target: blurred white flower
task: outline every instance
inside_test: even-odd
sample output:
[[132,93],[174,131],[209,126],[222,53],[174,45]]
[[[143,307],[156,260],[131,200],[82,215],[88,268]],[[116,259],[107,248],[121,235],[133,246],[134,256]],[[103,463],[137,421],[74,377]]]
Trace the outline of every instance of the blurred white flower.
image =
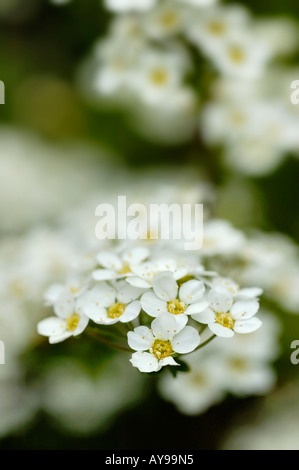
[[144,390],[142,376],[136,370],[129,366],[125,358],[118,355],[111,358],[107,358],[98,370],[91,372],[78,360],[72,359],[61,359],[47,370],[41,380],[41,400],[43,409],[57,422],[70,433],[86,435],[94,433],[100,429],[107,428],[117,414],[137,404]]
[[1,415],[0,426],[0,437],[2,438],[11,433],[17,431],[29,425],[34,417],[40,403],[39,397],[37,391],[24,385],[24,378],[18,366],[14,363],[10,362],[10,365],[1,366],[0,373],[0,411]]
[[147,103],[160,103],[160,106],[163,106],[163,102],[168,100],[168,96],[171,96],[174,91],[180,89],[184,75],[187,69],[188,63],[185,56],[180,54],[179,51],[160,52],[153,50],[145,51],[131,74],[130,85],[138,97],[138,98]]
[[187,16],[186,6],[181,5],[173,0],[167,0],[157,5],[157,7],[151,10],[142,18],[145,31],[151,37],[155,39],[161,39],[166,38],[181,32],[184,26]]
[[133,272],[134,268],[140,265],[149,255],[149,251],[144,247],[136,247],[132,249],[119,254],[112,251],[102,251],[97,255],[96,259],[100,267],[93,272],[93,279],[98,281],[105,280],[117,279],[134,275]]
[[247,9],[239,5],[229,5],[225,6],[217,6],[217,7],[196,12],[190,11],[188,24],[186,24],[186,34],[189,39],[202,50],[207,53],[213,48],[220,47],[221,43],[229,38],[233,34],[239,32],[242,34],[248,27],[251,19]]
[[164,399],[173,403],[180,412],[189,415],[196,415],[204,412],[214,405],[223,400],[224,394],[222,387],[222,382],[219,381],[219,377],[215,371],[214,366],[216,361],[214,357],[212,358],[202,352],[195,352],[186,357],[185,361],[191,369],[186,373],[179,373],[175,378],[169,374],[164,374],[158,382],[158,390]]
[[226,39],[222,41],[216,46],[210,45],[208,53],[210,58],[223,75],[233,78],[236,77],[243,79],[253,79],[261,76],[265,69],[271,56],[271,52],[267,44],[264,44],[257,40],[253,34],[236,33],[232,34]]
[[242,232],[234,227],[227,221],[219,219],[213,219],[205,222],[203,228],[203,245],[200,253],[206,256],[211,256],[219,254],[228,256],[241,251],[245,243],[245,238]]
[[146,10],[152,7],[156,2],[156,0],[105,0],[105,4],[108,9],[113,11],[120,12],[120,13],[125,12],[129,10]]

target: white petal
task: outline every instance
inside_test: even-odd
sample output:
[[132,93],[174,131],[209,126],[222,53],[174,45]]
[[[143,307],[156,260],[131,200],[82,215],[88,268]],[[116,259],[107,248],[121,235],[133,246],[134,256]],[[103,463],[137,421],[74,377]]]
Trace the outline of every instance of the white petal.
[[161,300],[151,291],[150,292],[146,292],[141,298],[141,305],[143,310],[151,316],[155,317],[163,313],[167,312],[167,303]]
[[245,297],[252,298],[258,297],[263,294],[263,289],[262,289],[258,287],[253,287],[251,288],[244,288],[240,290],[239,291],[237,297],[237,298],[241,297],[241,298]]
[[[203,301],[201,302],[197,302],[192,304],[188,306],[185,312],[186,315],[197,314],[202,312],[208,308],[209,307],[209,303],[207,301]],[[214,317],[214,314],[213,315]]]
[[205,324],[209,324],[214,322],[215,320],[215,315],[213,311],[209,308],[207,308],[201,312],[197,314],[192,314],[192,318],[200,323]]
[[119,276],[118,275],[114,270],[104,269],[96,269],[92,274],[93,279],[97,281],[104,281],[108,280],[115,279]]
[[237,320],[245,319],[243,320],[248,319],[252,317],[256,314],[259,309],[259,302],[256,299],[252,300],[247,300],[239,301],[234,304],[231,309],[231,313],[234,319],[239,319]]
[[87,317],[95,322],[95,323],[100,324],[105,323],[107,319],[107,313],[106,308],[100,305],[90,304],[91,305],[87,305],[84,309],[84,313]]
[[172,300],[176,298],[178,289],[178,286],[174,278],[172,273],[168,271],[164,271],[157,274],[153,281],[153,288],[156,295],[161,299],[167,302]]
[[178,326],[178,331],[181,331],[186,325],[188,323],[188,319],[187,315],[183,314],[177,314],[179,315],[174,315],[174,317]]
[[49,338],[49,343],[52,344],[56,344],[61,342],[69,338],[73,335],[72,332],[66,331],[63,332],[59,334],[55,335],[54,335]]
[[[169,340],[169,339],[174,337],[183,328],[179,321],[176,318],[176,316],[169,313],[163,313],[154,319],[151,326],[153,331],[154,336],[159,339],[165,340]],[[186,318],[186,315],[178,315],[178,317],[182,317]]]
[[119,257],[113,253],[111,252],[105,251],[101,251],[97,256],[97,260],[101,266],[107,269],[115,271],[120,271],[122,268],[122,263]]
[[185,283],[180,287],[179,294],[179,298],[188,305],[199,301],[202,297],[205,291],[205,286],[203,282],[202,281],[194,280],[190,280]]
[[229,311],[233,303],[233,297],[230,292],[226,289],[224,288],[218,287],[211,289],[211,290],[208,295],[209,303],[210,301],[210,306],[214,312],[221,313],[225,313]]
[[117,297],[118,301],[122,303],[126,304],[135,300],[139,297],[144,293],[144,290],[134,286],[130,285],[125,281],[120,281],[116,283]]
[[129,322],[138,317],[139,314],[141,309],[141,304],[139,301],[135,301],[126,306],[124,313],[119,317],[120,322],[124,323]]
[[98,285],[91,289],[88,303],[108,307],[114,303],[116,298],[116,292],[114,288],[110,286],[106,283],[102,283]]
[[124,258],[125,261],[129,263],[129,265],[135,265],[140,263],[150,256],[148,255],[150,254],[148,249],[143,247],[139,247],[133,249],[125,254],[123,258]]
[[64,319],[73,314],[75,309],[75,301],[74,297],[69,293],[65,292],[58,296],[57,301],[54,306],[54,310],[57,315],[59,317]]
[[148,327],[143,326],[141,326],[136,328],[132,331],[128,332],[128,343],[130,347],[131,348],[137,351],[144,351],[149,350],[154,340],[153,334],[151,332]]
[[80,315],[80,319],[78,325],[76,329],[73,333],[74,336],[76,336],[80,334],[84,331],[88,324],[89,320],[89,318],[88,317],[84,315]]
[[141,372],[155,372],[161,369],[161,365],[159,365],[159,363],[157,359],[153,354],[145,352],[137,352],[132,355],[132,356],[130,360],[133,366],[138,368]]
[[150,288],[152,287],[150,283],[146,282],[146,281],[139,277],[134,276],[132,277],[128,277],[126,280],[126,282],[132,286],[140,288]]
[[256,317],[245,320],[236,320],[234,327],[235,332],[241,334],[245,334],[253,332],[260,328],[262,324],[262,321]]
[[159,366],[165,366],[169,365],[174,366],[179,366],[179,365],[175,360],[173,357],[169,356],[169,357],[164,358],[159,361]]
[[172,343],[173,350],[178,353],[188,353],[194,350],[200,343],[200,337],[198,331],[194,328],[190,326],[186,326],[182,331],[173,338]]
[[208,325],[209,329],[216,335],[220,337],[226,338],[230,338],[234,336],[234,331],[233,331],[229,328],[227,328],[217,323],[211,323],[209,324]]
[[45,299],[47,305],[52,305],[56,302],[58,298],[62,293],[65,289],[65,286],[61,284],[54,284],[48,288],[44,295],[44,299]]
[[62,319],[55,317],[49,317],[39,322],[37,326],[37,330],[40,335],[45,336],[50,336],[58,334],[65,330],[65,323]]

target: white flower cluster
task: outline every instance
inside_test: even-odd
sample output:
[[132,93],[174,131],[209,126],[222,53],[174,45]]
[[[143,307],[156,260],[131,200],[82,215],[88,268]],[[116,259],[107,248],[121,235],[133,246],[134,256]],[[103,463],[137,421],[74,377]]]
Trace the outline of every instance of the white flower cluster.
[[289,97],[285,95],[289,90],[289,81],[283,91],[275,79],[280,71],[279,65],[271,66],[275,59],[278,64],[296,51],[298,40],[298,28],[294,22],[286,18],[257,20],[253,18],[246,7],[238,5],[218,5],[211,1],[182,1],[178,0],[140,1],[107,0],[106,6],[116,13],[107,35],[96,43],[90,58],[82,68],[81,79],[83,91],[93,103],[98,99],[101,106],[107,104],[121,106],[128,110],[133,117],[134,125],[138,130],[153,140],[161,140],[172,143],[192,139],[197,134],[198,120],[202,140],[208,145],[222,148],[224,163],[242,173],[256,176],[266,174],[275,169],[289,152],[297,154],[299,149],[297,133],[298,116],[291,107]]
[[[91,319],[93,325],[100,325],[97,334],[107,336],[107,327],[120,324],[127,335],[128,345],[134,352],[130,362],[142,372],[158,372],[164,365],[179,366],[176,358],[202,347],[200,333],[207,328],[211,331],[211,340],[214,336],[229,338],[233,337],[235,333],[244,334],[256,331],[261,325],[261,321],[255,316],[259,309],[258,297],[262,291],[258,288],[240,289],[235,282],[230,279],[220,277],[215,273],[205,271],[201,265],[177,250],[168,255],[159,253],[159,248],[155,245],[151,248],[142,246],[128,247],[117,246],[97,253],[93,260],[92,268],[79,273],[64,285],[59,284],[51,286],[45,296],[47,305],[53,306],[55,315],[38,322],[38,333],[49,338],[50,343],[57,343],[71,337],[80,335],[87,327]],[[125,349],[124,344],[110,343]]]

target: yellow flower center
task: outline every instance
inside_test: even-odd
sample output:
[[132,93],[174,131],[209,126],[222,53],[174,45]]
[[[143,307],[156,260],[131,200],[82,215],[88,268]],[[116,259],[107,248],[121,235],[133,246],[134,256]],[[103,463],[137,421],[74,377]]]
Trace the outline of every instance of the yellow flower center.
[[66,326],[67,330],[72,332],[75,331],[78,326],[80,319],[80,315],[75,313],[70,316],[66,318]]
[[217,323],[223,326],[232,330],[234,326],[234,320],[231,314],[229,313],[220,313],[216,314],[216,323]]
[[70,293],[74,295],[78,293],[80,289],[79,287],[71,286],[69,288]]
[[237,45],[233,45],[235,46],[231,46],[229,50],[229,57],[234,63],[239,64],[245,61],[245,57],[246,57],[243,49]]
[[173,352],[172,347],[170,341],[164,340],[160,340],[156,339],[153,344],[151,350],[151,351],[155,356],[158,359],[162,359],[170,356]]
[[163,85],[167,82],[168,76],[168,74],[166,70],[161,67],[162,68],[157,68],[153,70],[152,69],[151,75],[150,77],[152,82],[156,85],[161,86],[159,85]]
[[183,314],[185,311],[187,307],[187,305],[182,301],[178,299],[171,300],[173,301],[168,302],[167,307],[168,312],[169,312],[175,315]]
[[245,370],[246,368],[246,361],[244,359],[240,358],[233,358],[235,359],[231,359],[230,364],[233,369],[240,372]]
[[121,274],[126,274],[132,272],[130,267],[128,263],[124,263],[121,269],[118,273]]
[[113,319],[118,318],[123,314],[125,309],[125,305],[121,303],[113,303],[108,310],[107,314],[109,318]]
[[225,24],[220,21],[214,20],[209,23],[208,28],[209,32],[215,35],[220,35],[224,33],[225,29]]
[[163,26],[170,28],[174,26],[178,23],[178,17],[176,13],[174,12],[168,11],[170,12],[166,12],[161,18],[161,22]]

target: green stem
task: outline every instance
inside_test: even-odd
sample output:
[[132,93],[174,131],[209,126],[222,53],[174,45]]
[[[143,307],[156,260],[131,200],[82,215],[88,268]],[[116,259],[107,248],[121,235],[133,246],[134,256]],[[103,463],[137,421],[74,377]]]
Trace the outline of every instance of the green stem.
[[196,348],[195,351],[196,351],[202,348],[211,342],[216,336],[217,335],[213,335],[205,341]]
[[108,346],[119,350],[128,352],[132,352],[132,350],[128,347],[115,343],[109,340],[108,339],[98,335],[95,331],[96,330],[88,329],[86,330],[89,335],[90,336],[100,342]]

